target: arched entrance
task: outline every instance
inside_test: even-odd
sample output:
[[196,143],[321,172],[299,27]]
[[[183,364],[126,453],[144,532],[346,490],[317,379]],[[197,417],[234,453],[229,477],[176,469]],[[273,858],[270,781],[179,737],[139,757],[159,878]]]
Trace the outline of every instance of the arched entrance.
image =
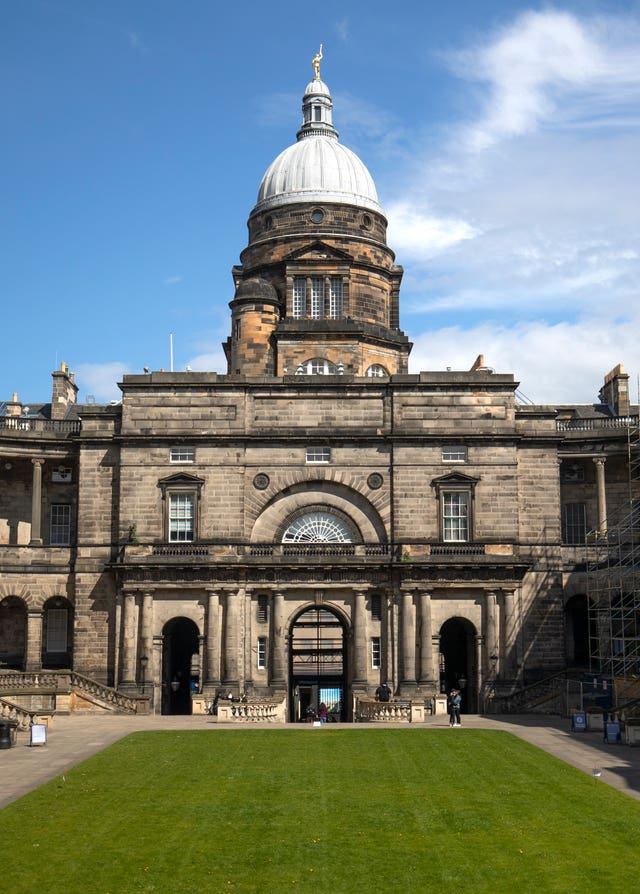
[[196,624],[188,618],[175,618],[166,623],[163,629],[162,675],[162,714],[191,714],[191,690],[192,670],[196,668],[199,652],[199,633]]
[[27,617],[26,606],[22,600],[14,596],[9,596],[0,601],[0,667],[20,671],[24,669],[27,629]]
[[347,670],[345,624],[334,611],[325,606],[318,606],[302,611],[291,624],[290,639],[290,665],[289,669],[290,689],[290,721],[303,722],[314,719],[321,704],[327,705],[328,720],[335,721],[346,719],[347,704],[346,693]]
[[566,631],[566,652],[567,662],[570,667],[589,668],[590,653],[589,642],[590,641],[588,602],[586,595],[575,595],[568,600],[565,607]]
[[473,625],[465,619],[457,617],[450,619],[443,624],[440,633],[440,691],[448,693],[454,687],[462,691],[462,711],[476,713],[478,696],[477,687],[477,671],[474,648],[476,631]]

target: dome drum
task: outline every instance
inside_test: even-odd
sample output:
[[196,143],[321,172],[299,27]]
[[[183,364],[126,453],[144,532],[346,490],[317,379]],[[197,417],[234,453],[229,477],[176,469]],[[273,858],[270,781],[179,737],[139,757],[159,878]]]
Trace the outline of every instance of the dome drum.
[[254,211],[248,221],[249,237],[250,244],[290,235],[348,235],[361,239],[371,240],[386,245],[387,220],[381,212],[345,204],[338,205],[322,202],[292,203],[276,209],[259,212]]

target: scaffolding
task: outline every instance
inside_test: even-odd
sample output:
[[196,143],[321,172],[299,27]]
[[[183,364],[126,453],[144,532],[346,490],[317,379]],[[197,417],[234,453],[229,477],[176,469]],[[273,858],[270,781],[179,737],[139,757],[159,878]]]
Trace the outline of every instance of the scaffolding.
[[627,443],[629,478],[629,498],[626,512],[617,523],[607,526],[606,531],[595,531],[588,534],[586,540],[587,591],[589,619],[590,667],[593,672],[612,678],[628,678],[640,676],[640,500],[638,496],[638,481],[640,477],[640,433],[637,417],[628,428]]

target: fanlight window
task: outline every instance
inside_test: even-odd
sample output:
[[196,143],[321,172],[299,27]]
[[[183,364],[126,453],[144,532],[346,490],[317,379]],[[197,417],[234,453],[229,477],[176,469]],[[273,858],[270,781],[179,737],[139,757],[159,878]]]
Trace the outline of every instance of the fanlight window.
[[297,367],[296,374],[301,375],[335,375],[339,373],[339,367],[330,361],[323,358],[313,358],[303,362]]
[[323,543],[332,542],[353,543],[353,533],[343,520],[328,512],[315,511],[301,516],[288,526],[283,536],[283,543]]

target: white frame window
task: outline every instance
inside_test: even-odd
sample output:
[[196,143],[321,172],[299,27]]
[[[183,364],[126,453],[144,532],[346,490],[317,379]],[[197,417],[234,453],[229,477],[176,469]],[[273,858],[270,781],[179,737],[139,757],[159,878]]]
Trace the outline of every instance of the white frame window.
[[338,319],[342,317],[343,313],[343,283],[340,277],[331,277],[329,283],[329,317],[333,319]]
[[51,505],[50,510],[50,546],[68,546],[70,543],[71,531],[71,504],[56,503]]
[[381,665],[381,637],[377,636],[371,637],[371,669],[380,669]]
[[320,277],[311,277],[311,292],[310,315],[311,319],[320,319],[324,317],[324,278]]
[[169,492],[168,540],[172,543],[187,542],[193,542],[195,537],[195,494],[191,492]]
[[388,377],[388,372],[385,367],[380,364],[375,363],[369,366],[366,371],[365,375],[368,377],[377,378]]
[[306,464],[329,464],[331,461],[331,448],[324,446],[311,446],[306,448]]
[[294,277],[292,301],[292,313],[294,318],[304,318],[306,314],[306,279],[303,277]]
[[68,648],[68,610],[65,608],[49,608],[46,613],[46,651],[49,653],[66,653]]
[[448,542],[467,542],[469,538],[469,493],[465,491],[444,491],[442,495],[442,511],[443,541]]
[[442,456],[442,462],[449,463],[465,463],[467,460],[467,448],[462,445],[444,445],[442,448],[441,458]]
[[260,670],[266,670],[267,666],[267,636],[261,636],[257,638],[257,668]]
[[169,459],[171,464],[193,464],[195,461],[195,446],[179,445],[170,448],[170,452]]

